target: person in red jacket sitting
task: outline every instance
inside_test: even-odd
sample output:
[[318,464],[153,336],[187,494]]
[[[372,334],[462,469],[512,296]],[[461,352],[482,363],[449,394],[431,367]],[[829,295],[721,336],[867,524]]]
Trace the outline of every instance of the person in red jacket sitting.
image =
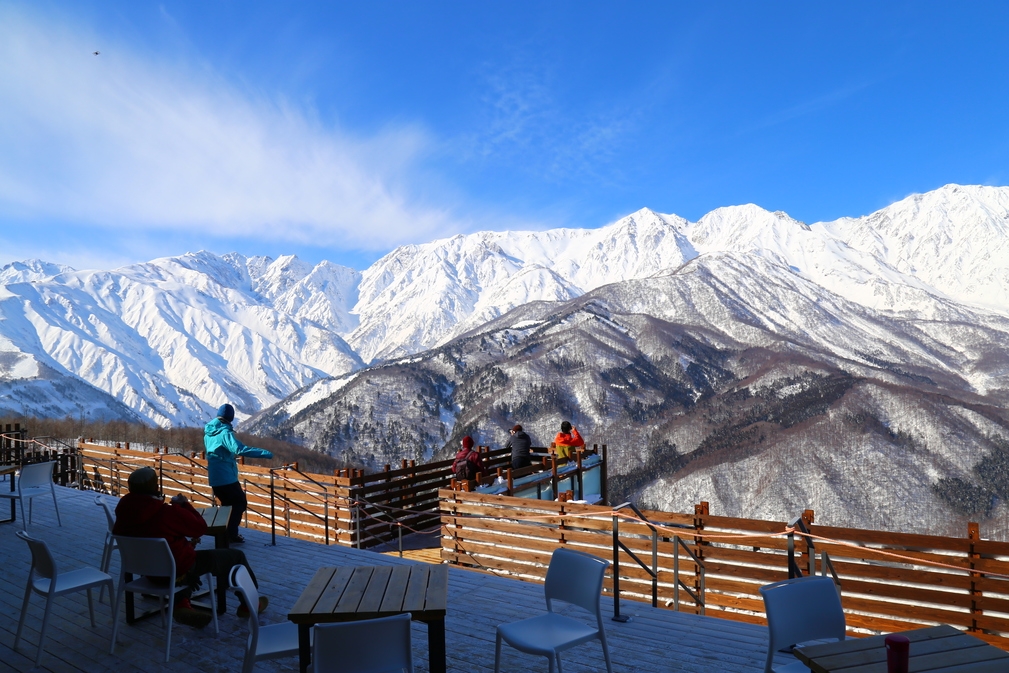
[[569,421],[563,421],[561,425],[561,430],[556,436],[554,442],[554,447],[559,463],[566,463],[569,459],[574,449],[585,445],[584,441],[577,429]]
[[474,440],[469,436],[465,436],[462,440],[462,448],[456,455],[453,464],[453,472],[458,480],[473,480],[483,475],[486,470],[480,453],[474,449]]
[[[165,538],[175,560],[177,576],[171,580],[184,583],[190,588],[176,600],[174,618],[181,623],[199,628],[205,627],[211,620],[211,614],[193,608],[188,598],[199,583],[199,578],[208,572],[213,573],[219,586],[227,586],[229,569],[238,564],[244,565],[255,583],[255,576],[243,552],[235,549],[195,549],[200,537],[206,533],[207,526],[202,516],[182,494],[175,495],[168,504],[160,492],[156,470],[150,467],[142,467],[132,473],[128,480],[129,493],[121,499],[116,508],[116,521],[112,534],[135,537]],[[248,617],[248,607],[239,605],[239,617]],[[266,606],[268,600],[261,595],[259,609],[260,613]]]

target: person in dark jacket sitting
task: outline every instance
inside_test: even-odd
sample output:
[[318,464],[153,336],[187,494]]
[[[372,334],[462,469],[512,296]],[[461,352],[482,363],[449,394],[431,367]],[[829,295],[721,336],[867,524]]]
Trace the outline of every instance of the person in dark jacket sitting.
[[510,431],[510,436],[504,448],[511,450],[511,465],[512,469],[517,469],[529,466],[531,462],[530,452],[531,440],[520,424],[516,424]]
[[[174,618],[181,623],[199,628],[205,627],[211,620],[211,614],[193,608],[188,598],[199,583],[199,578],[208,572],[214,573],[218,586],[227,586],[229,569],[238,564],[244,565],[255,583],[255,576],[243,552],[236,549],[195,549],[200,537],[206,533],[207,527],[205,520],[183,494],[175,495],[168,504],[159,490],[157,473],[152,467],[142,467],[132,473],[128,480],[129,493],[121,499],[116,508],[116,522],[113,529],[115,535],[152,538],[164,538],[168,543],[175,561],[177,577],[170,580],[185,583],[189,588],[176,600]],[[240,605],[238,611],[240,617],[248,617],[248,607]],[[269,601],[262,595],[258,608],[261,613]]]

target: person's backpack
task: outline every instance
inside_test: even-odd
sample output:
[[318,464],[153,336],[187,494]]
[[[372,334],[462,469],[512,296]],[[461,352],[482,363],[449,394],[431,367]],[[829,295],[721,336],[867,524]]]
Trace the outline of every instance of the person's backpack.
[[454,475],[457,480],[474,480],[477,476],[477,468],[466,456],[455,460],[453,464],[453,471]]

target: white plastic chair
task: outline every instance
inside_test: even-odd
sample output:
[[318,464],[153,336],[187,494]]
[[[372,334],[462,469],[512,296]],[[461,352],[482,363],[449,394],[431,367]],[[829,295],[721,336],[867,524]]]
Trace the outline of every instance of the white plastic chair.
[[26,617],[32,592],[45,596],[46,602],[37,651],[35,666],[40,666],[53,597],[84,590],[87,594],[91,625],[95,627],[95,616],[91,588],[108,586],[111,595],[113,581],[111,576],[94,568],[86,567],[63,573],[59,573],[55,562],[45,542],[30,536],[24,532],[20,531],[16,534],[27,543],[31,551],[32,561],[19,622],[13,647],[17,651]]
[[[125,592],[139,593],[161,597],[161,613],[162,625],[167,625],[165,662],[169,662],[174,607],[176,594],[186,589],[185,585],[175,583],[176,573],[175,561],[167,541],[163,538],[141,538],[122,536],[112,536],[119,549],[121,570],[118,588],[114,598],[112,642],[109,654],[114,654],[118,630],[118,612]],[[207,573],[204,577],[209,582],[210,596],[214,595],[213,574]],[[219,629],[216,610],[211,609],[215,633],[219,633]],[[168,584],[154,582],[149,577],[168,578]],[[127,583],[126,574],[134,574],[139,577]],[[167,597],[167,621],[165,610],[165,601]]]
[[[607,671],[613,673],[604,631],[600,606],[603,579],[609,562],[586,553],[558,547],[552,555],[545,582],[547,613],[509,624],[499,625],[497,629],[495,660],[495,673],[499,672],[502,640],[522,652],[547,656],[549,663],[549,671],[553,673],[555,661],[558,673],[562,672],[560,653],[579,644],[598,638],[601,642]],[[584,608],[596,618],[596,626],[591,626],[583,622],[554,612],[552,600],[563,601]]]
[[259,593],[245,565],[235,565],[229,573],[229,583],[231,587],[249,609],[249,622],[250,632],[246,645],[246,649],[241,673],[252,673],[256,661],[274,659],[299,655],[298,625],[289,621],[268,625],[260,625],[258,615]]
[[800,661],[781,666],[773,667],[773,657],[779,650],[789,650],[794,645],[811,641],[845,640],[845,618],[839,594],[832,578],[823,576],[808,576],[782,581],[764,586],[759,589],[764,601],[769,631],[769,643],[764,673],[808,673],[808,667]]
[[[102,572],[108,573],[111,561],[113,551],[118,549],[113,533],[115,522],[115,513],[111,506],[100,495],[95,497],[95,503],[103,508],[107,521],[108,527],[104,544],[101,562],[99,567]],[[104,585],[100,591],[99,602],[101,602],[104,594]]]
[[[52,475],[55,465],[55,461],[29,464],[23,466],[14,491],[0,489],[0,498],[17,499],[20,504],[23,530],[27,532],[27,526],[30,521],[32,512],[31,498],[43,495],[51,495],[55,506],[58,524],[62,527]],[[27,499],[29,504],[28,515],[26,518],[24,503]]]
[[337,623],[315,625],[312,661],[313,673],[407,673],[414,672],[412,656],[410,614],[405,613],[389,617]]

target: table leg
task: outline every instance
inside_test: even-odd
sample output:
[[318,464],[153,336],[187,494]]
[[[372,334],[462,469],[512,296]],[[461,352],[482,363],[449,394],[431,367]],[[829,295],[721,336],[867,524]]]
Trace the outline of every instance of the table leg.
[[[225,614],[227,610],[227,593],[228,587],[226,581],[222,582],[216,577],[217,581],[217,611],[219,615]],[[228,549],[230,546],[228,536],[226,531],[214,534],[215,549]]]
[[[134,607],[134,596],[132,592],[126,591],[125,594],[125,600],[126,620],[127,624],[131,624],[136,621]],[[130,572],[125,575],[126,584],[133,581],[133,576]],[[114,601],[114,596],[109,599]]]
[[301,673],[307,673],[311,662],[311,646],[310,641],[311,625],[307,624],[298,624],[298,631],[299,655],[299,664]]
[[428,634],[429,658],[429,668],[431,673],[446,673],[446,652],[445,629],[444,618],[427,622]]
[[[228,587],[226,582],[222,582],[216,578],[215,579],[217,585],[216,589],[217,593],[217,611],[218,615],[224,615],[227,611],[227,593]],[[255,609],[259,606],[254,606],[249,609]]]

